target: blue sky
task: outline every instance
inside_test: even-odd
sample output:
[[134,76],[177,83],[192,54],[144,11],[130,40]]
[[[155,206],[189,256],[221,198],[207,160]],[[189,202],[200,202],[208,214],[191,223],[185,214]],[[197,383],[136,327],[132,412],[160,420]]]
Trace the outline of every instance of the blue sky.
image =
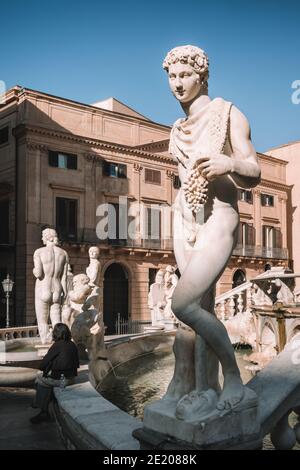
[[210,86],[209,93],[212,97],[221,96],[231,101],[245,113],[251,124],[253,141],[258,151],[263,151],[274,146],[300,139],[300,106],[292,103],[292,82],[300,79],[300,2],[296,0],[254,0],[246,2],[234,0],[185,0],[115,1],[87,0],[80,2],[66,0],[46,2],[32,0],[22,1],[16,0],[12,3],[2,2],[0,8],[1,25],[0,32],[0,80],[4,80],[8,88],[16,84],[86,103],[90,103],[113,96],[155,121],[170,125],[182,114],[182,110],[169,91],[166,75],[161,66],[162,60],[170,48],[183,44],[195,44],[206,50],[210,59]]

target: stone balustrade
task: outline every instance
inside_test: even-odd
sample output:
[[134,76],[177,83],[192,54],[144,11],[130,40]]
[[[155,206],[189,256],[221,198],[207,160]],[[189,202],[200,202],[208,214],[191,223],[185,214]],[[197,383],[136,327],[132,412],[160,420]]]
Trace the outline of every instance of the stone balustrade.
[[217,316],[222,320],[226,320],[231,318],[237,313],[241,313],[246,310],[251,308],[252,302],[252,291],[251,293],[252,286],[252,282],[245,282],[245,283],[217,297],[215,301],[215,307]]
[[15,339],[22,338],[26,338],[37,337],[38,335],[38,327],[36,326],[25,326],[23,327],[13,327],[0,329],[0,341]]

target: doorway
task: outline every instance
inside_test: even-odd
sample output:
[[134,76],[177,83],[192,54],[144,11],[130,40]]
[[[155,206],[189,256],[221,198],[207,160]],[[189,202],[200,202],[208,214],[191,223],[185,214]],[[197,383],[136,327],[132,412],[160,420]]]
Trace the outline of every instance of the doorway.
[[120,263],[112,263],[106,270],[104,276],[104,297],[103,301],[104,309],[104,323],[106,327],[106,334],[111,335],[116,333],[116,323],[119,313],[122,320],[128,320],[128,272]]

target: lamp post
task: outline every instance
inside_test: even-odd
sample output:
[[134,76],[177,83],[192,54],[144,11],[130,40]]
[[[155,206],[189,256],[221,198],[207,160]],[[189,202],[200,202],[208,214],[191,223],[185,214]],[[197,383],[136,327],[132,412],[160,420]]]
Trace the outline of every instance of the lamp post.
[[7,278],[4,280],[2,282],[3,289],[6,295],[6,328],[9,328],[10,319],[9,318],[9,297],[11,292],[13,288],[14,282],[10,279],[9,274],[7,274]]

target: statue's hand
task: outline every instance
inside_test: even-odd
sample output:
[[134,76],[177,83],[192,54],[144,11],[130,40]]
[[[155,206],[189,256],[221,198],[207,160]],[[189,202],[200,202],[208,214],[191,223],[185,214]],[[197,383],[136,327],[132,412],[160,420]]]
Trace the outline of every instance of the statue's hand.
[[216,177],[228,174],[233,171],[233,162],[231,158],[223,154],[218,155],[213,157],[205,156],[198,159],[194,165],[201,173],[203,177],[205,177],[209,181],[213,181]]

